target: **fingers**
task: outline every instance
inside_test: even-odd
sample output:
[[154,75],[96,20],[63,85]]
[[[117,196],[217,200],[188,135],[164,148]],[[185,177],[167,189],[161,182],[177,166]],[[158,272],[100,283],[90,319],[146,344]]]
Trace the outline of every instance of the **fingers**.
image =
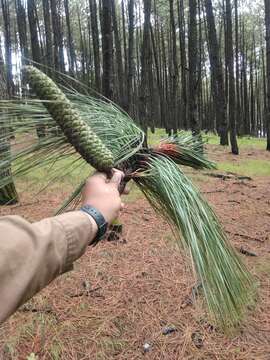
[[126,185],[122,193],[122,194],[127,195],[130,193],[130,190]]
[[121,183],[121,181],[122,181],[124,177],[124,173],[119,170],[115,169],[113,169],[113,175],[109,182],[116,185],[117,189]]

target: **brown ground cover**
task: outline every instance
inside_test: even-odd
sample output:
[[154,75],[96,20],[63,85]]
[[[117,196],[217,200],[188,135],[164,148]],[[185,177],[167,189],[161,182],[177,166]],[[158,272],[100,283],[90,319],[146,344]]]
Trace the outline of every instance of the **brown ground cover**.
[[[195,284],[189,265],[189,261],[176,248],[169,228],[152,210],[143,198],[128,204],[121,217],[124,225],[123,239],[113,242],[104,242],[93,249],[89,248],[87,252],[75,266],[75,270],[59,278],[28,303],[0,328],[0,359],[25,359],[33,352],[38,359],[161,359],[167,360],[190,359],[270,360],[270,179],[265,177],[242,180],[233,176],[227,179],[215,178],[204,175],[196,179],[201,190],[213,206],[234,246],[246,254],[240,254],[259,283],[259,293],[255,309],[251,308],[244,323],[238,333],[231,336],[226,336],[208,320],[201,304],[201,295],[194,304],[191,294]],[[9,213],[22,215],[32,221],[51,215],[65,194],[54,191],[41,194],[37,200],[33,200],[31,192],[23,194],[20,206],[14,206],[0,210],[1,215]],[[253,150],[251,156],[244,152],[242,158],[246,156],[270,160],[269,154],[259,150]],[[224,152],[220,152],[213,156],[226,160],[241,161]],[[169,335],[162,334],[168,326],[173,330]],[[144,345],[149,344],[148,351],[144,351]]]

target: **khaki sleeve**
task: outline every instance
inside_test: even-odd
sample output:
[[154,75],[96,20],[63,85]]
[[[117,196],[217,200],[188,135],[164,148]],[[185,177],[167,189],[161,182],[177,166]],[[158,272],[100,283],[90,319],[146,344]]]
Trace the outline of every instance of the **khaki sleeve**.
[[0,218],[0,323],[13,313],[22,304],[43,288],[59,275],[67,271],[72,269],[73,262],[81,256],[85,251],[87,246],[94,236],[96,229],[92,219],[86,214],[78,211],[76,212],[71,212],[32,224],[17,216],[7,216]]

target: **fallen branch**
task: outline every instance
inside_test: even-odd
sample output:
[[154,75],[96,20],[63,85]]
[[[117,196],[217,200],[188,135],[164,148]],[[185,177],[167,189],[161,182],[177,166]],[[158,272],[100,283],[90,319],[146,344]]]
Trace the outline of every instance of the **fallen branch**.
[[238,250],[241,254],[243,254],[247,256],[253,257],[257,257],[257,254],[246,249],[241,246]]
[[259,242],[264,243],[264,240],[259,238],[250,236],[245,234],[243,234],[236,232],[232,232],[228,230],[225,230],[225,232],[231,235],[238,236],[246,239],[255,241]]
[[80,292],[75,294],[71,294],[70,297],[73,298],[84,296],[90,296],[92,293],[97,291],[101,289],[100,285],[99,287],[92,289],[88,290],[84,290]]

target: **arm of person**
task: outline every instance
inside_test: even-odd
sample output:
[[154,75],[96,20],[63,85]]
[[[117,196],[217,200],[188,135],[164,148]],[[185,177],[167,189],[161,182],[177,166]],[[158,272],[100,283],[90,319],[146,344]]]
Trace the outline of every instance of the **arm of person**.
[[[92,242],[96,235],[98,227],[94,219],[89,215],[81,211],[76,211],[43,220],[32,224],[17,216],[7,216],[0,218],[0,324],[6,319],[24,303],[58,276],[72,269],[74,261],[83,255],[88,245]],[[123,175],[120,171],[115,171],[112,179],[108,180],[105,174],[98,173],[88,179],[83,192],[83,205],[91,205],[101,212],[108,223],[112,222],[118,215],[122,205],[118,188]]]

